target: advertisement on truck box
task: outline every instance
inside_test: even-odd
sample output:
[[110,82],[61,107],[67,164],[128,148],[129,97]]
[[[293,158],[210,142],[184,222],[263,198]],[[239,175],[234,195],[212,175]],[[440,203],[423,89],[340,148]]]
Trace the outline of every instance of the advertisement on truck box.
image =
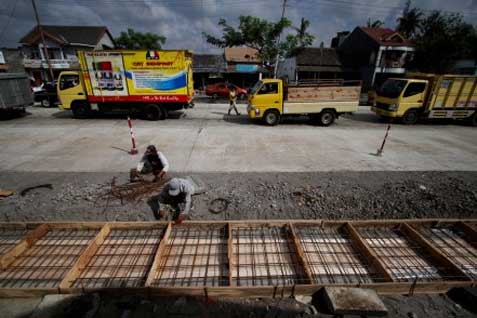
[[150,50],[148,51],[133,51],[111,52],[106,51],[98,52],[85,52],[84,55],[93,96],[116,96],[139,95],[174,94],[188,94],[187,89],[188,71],[183,51],[164,51]]

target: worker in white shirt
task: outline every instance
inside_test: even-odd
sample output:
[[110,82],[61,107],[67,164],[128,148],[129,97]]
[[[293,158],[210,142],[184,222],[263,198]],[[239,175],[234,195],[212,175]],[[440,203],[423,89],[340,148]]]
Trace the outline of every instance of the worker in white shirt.
[[146,175],[153,174],[154,176],[153,182],[160,180],[165,176],[169,169],[169,164],[166,158],[162,152],[158,151],[154,145],[149,145],[137,166],[135,176],[131,175],[131,178],[136,177],[139,175]]

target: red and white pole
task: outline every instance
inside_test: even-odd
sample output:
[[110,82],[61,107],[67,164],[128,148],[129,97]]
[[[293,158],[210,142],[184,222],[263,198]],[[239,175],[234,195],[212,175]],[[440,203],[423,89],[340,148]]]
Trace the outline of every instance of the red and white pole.
[[138,151],[136,147],[135,138],[132,126],[132,122],[130,118],[130,117],[127,118],[128,122],[128,126],[129,126],[132,143],[132,147],[130,151],[129,150],[129,154],[133,155],[138,153]]

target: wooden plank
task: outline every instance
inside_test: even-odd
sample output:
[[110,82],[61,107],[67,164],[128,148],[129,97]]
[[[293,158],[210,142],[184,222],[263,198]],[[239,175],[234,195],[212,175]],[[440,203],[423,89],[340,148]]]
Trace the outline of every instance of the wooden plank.
[[100,246],[104,241],[110,232],[112,230],[108,224],[105,224],[96,236],[90,243],[79,257],[65,276],[59,285],[59,289],[71,287],[74,282],[80,275],[86,267],[89,262]]
[[154,260],[149,271],[145,284],[146,287],[150,287],[154,280],[157,275],[157,271],[161,260],[161,257],[168,243],[168,241],[170,234],[172,230],[172,224],[170,221],[167,226],[163,236],[160,242],[154,258]]
[[456,228],[460,230],[464,233],[465,237],[464,239],[472,245],[473,247],[477,249],[477,233],[472,227],[467,224],[463,222],[457,222],[455,225]]
[[400,227],[401,232],[405,235],[410,238],[415,242],[416,242],[427,251],[433,260],[440,266],[442,266],[452,274],[458,276],[456,277],[461,277],[465,280],[472,280],[461,268],[450,259],[448,258],[431,243],[407,223],[402,223]]
[[[298,220],[294,219],[259,219],[251,221],[237,220],[224,221],[216,220],[212,221],[208,220],[206,221],[196,220],[183,222],[180,226],[209,225],[225,225],[230,224],[233,226],[261,225],[265,224],[274,225],[284,225],[293,222],[293,224],[328,224],[343,225],[350,222],[355,227],[359,226],[386,225],[398,225],[403,222],[415,224],[423,224],[437,222],[443,222],[449,224],[460,222],[472,222],[477,223],[477,218],[465,219],[453,218],[449,219],[435,218],[429,218],[427,219],[392,219],[370,220],[361,220],[345,219],[339,220],[317,219],[302,219]],[[149,226],[152,225],[162,225],[167,226],[168,222],[162,221],[146,221],[142,222],[48,222],[47,225],[51,228],[78,228],[83,225],[86,228],[97,228],[99,229],[107,223],[112,227],[117,228],[123,227],[128,228],[132,226],[141,225]],[[5,226],[9,227],[13,225],[29,227],[35,227],[44,224],[39,222],[0,222],[0,227]]]
[[384,279],[387,281],[393,282],[394,280],[390,273],[387,271],[386,267],[379,257],[376,254],[369,246],[366,242],[360,235],[351,223],[346,223],[344,226],[345,229],[349,234],[352,241],[362,254],[367,258],[369,262],[379,274],[383,275]]
[[311,284],[314,282],[311,269],[310,269],[309,265],[306,260],[305,253],[296,233],[295,229],[292,223],[290,222],[288,226],[289,228],[289,232],[293,241],[297,254],[300,264],[303,268],[307,280],[306,282],[307,284]]
[[5,269],[14,262],[16,258],[22,254],[22,253],[33,245],[49,231],[49,226],[45,224],[41,224],[33,230],[27,234],[23,240],[22,240],[14,247],[6,253],[0,258],[0,269]]
[[233,253],[233,241],[232,228],[229,222],[227,225],[227,231],[228,235],[227,246],[228,267],[228,274],[229,286],[233,286],[233,270],[234,266]]

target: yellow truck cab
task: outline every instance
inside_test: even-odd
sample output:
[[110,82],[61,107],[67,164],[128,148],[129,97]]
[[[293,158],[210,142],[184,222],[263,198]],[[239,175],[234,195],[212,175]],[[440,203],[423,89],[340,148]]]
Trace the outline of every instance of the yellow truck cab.
[[342,80],[325,80],[301,83],[292,85],[285,85],[281,79],[265,79],[257,82],[251,90],[249,95],[247,112],[251,120],[258,119],[270,126],[277,125],[282,117],[307,115],[312,121],[324,126],[330,126],[341,114],[354,112],[358,108],[361,85],[360,81],[347,82]]
[[58,97],[60,102],[59,106],[61,110],[67,110],[71,109],[71,106],[74,101],[78,101],[78,103],[82,101],[86,102],[86,97],[84,85],[84,81],[82,80],[82,76],[80,72],[72,71],[63,71],[60,75],[57,82],[57,87]]
[[396,118],[401,120],[405,124],[415,124],[420,117],[429,118],[441,118],[468,119],[476,126],[477,94],[477,76],[451,75],[440,75],[416,73],[410,73],[404,78],[393,78],[387,79],[377,91],[372,111],[381,116],[387,118]]

